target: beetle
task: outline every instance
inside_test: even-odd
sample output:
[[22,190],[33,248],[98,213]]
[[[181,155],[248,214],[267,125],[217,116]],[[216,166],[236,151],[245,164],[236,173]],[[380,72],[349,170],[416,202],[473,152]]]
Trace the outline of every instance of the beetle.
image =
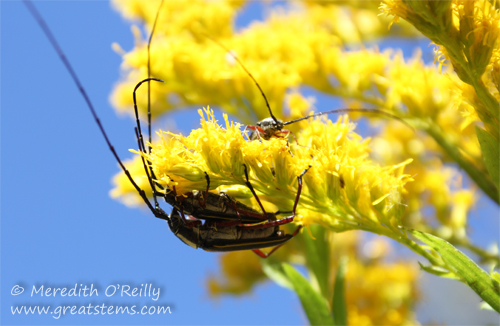
[[276,118],[271,111],[271,116],[260,121],[254,126],[250,125],[246,127],[251,130],[249,137],[250,140],[254,140],[261,139],[268,140],[272,137],[283,137],[292,132],[291,131],[283,128],[287,125],[311,118],[334,113],[347,113],[351,112],[372,113],[386,116],[392,118],[401,122],[413,130],[411,126],[399,117],[379,109],[361,108],[341,108],[317,113],[293,120],[285,122]]
[[[299,185],[291,216],[276,221],[275,214],[272,213],[275,220],[257,225],[243,225],[238,221],[228,222],[219,222],[215,219],[208,219],[203,223],[200,219],[196,219],[187,221],[177,208],[173,208],[171,213],[167,218],[165,214],[158,218],[166,219],[171,231],[184,243],[196,249],[199,248],[211,252],[225,252],[245,250],[251,250],[262,258],[268,257],[284,244],[298,234],[302,227],[300,224],[292,234],[287,234],[280,230],[279,226],[293,221],[295,216],[296,208],[299,200],[302,187],[302,177],[308,170],[307,168],[298,178]],[[264,253],[260,249],[269,247],[274,247],[270,252]],[[237,217],[233,215],[233,220]],[[252,209],[247,206],[246,209]]]
[[[291,216],[281,219],[275,219],[278,213],[266,213],[259,201],[264,214],[260,213],[249,207],[232,199],[226,195],[219,195],[208,192],[209,184],[209,179],[207,174],[207,191],[193,191],[187,194],[188,200],[181,202],[174,192],[161,193],[156,190],[153,180],[154,174],[151,168],[147,169],[148,164],[144,164],[145,170],[152,188],[154,197],[154,206],[149,200],[144,190],[139,187],[123,163],[110,141],[102,125],[90,99],[74,70],[45,22],[32,3],[28,1],[23,1],[38,23],[75,83],[86,103],[112,154],[135,189],[156,218],[166,220],[174,235],[189,245],[211,251],[221,252],[243,250],[252,250],[265,259],[287,241],[297,234],[302,226],[299,226],[293,234],[289,235],[280,230],[279,226],[293,221],[302,187],[302,176],[306,173],[308,168],[298,177],[299,186]],[[152,80],[161,81],[153,78],[149,78],[138,83],[134,90],[134,107],[137,119],[137,126],[135,130],[140,151],[146,152],[137,111],[135,92],[141,84]],[[160,208],[156,196],[163,196],[167,202],[173,206],[172,212],[169,216]],[[246,183],[256,197],[255,191],[248,180],[247,166],[245,166]],[[183,210],[194,217],[196,221],[189,221],[183,215]],[[259,249],[274,246],[276,247],[267,254],[263,253]],[[269,221],[259,224],[250,224],[263,221]],[[205,223],[201,223],[200,219],[206,219]]]
[[196,249],[199,248],[211,252],[225,252],[241,250],[252,250],[262,257],[267,258],[275,249],[270,253],[266,254],[259,250],[262,248],[271,247],[279,247],[291,239],[297,233],[291,234],[286,234],[277,226],[271,226],[255,229],[249,229],[236,226],[217,226],[213,221],[208,221],[203,224],[200,220],[196,220],[194,225],[189,226],[184,223],[183,219],[178,210],[174,207],[167,221],[171,231],[184,243]]

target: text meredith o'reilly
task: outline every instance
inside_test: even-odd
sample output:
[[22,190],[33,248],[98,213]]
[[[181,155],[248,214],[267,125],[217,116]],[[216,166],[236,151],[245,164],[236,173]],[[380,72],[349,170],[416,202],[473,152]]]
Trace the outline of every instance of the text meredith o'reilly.
[[[32,297],[36,296],[55,297],[59,296],[62,297],[86,297],[99,296],[99,289],[92,284],[89,286],[81,284],[75,284],[74,287],[48,287],[44,285],[37,286],[33,285],[31,293]],[[132,286],[124,284],[113,284],[106,287],[103,294],[109,297],[115,296],[126,297],[143,297],[150,298],[155,301],[159,300],[160,292],[160,287],[155,287],[151,284],[146,283],[139,286]]]

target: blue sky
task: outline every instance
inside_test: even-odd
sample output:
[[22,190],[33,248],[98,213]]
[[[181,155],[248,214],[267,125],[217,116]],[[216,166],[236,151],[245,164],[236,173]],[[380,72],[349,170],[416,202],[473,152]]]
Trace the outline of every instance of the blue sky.
[[[229,297],[214,301],[209,298],[204,283],[207,277],[218,270],[218,255],[190,248],[171,235],[165,222],[155,219],[149,211],[128,208],[110,198],[111,177],[119,170],[81,96],[49,43],[22,3],[3,1],[2,5],[1,152],[1,319],[1,324],[101,324],[307,324],[298,300],[293,293],[269,282],[256,288],[253,294],[240,298]],[[118,154],[123,158],[131,157],[127,149],[135,147],[133,123],[128,117],[118,117],[110,106],[108,99],[113,84],[118,80],[121,58],[111,50],[111,44],[116,41],[125,49],[131,49],[133,42],[129,25],[105,1],[73,2],[35,2],[50,26],[83,83]],[[94,305],[149,306],[170,306],[172,315],[67,315],[57,319],[52,315],[12,316],[11,306],[28,305],[59,306],[57,305]],[[498,210],[485,198],[477,204],[478,210],[472,218],[474,237],[480,245],[486,245],[498,237]],[[33,286],[74,288],[75,284],[97,288],[99,295],[90,297],[43,297],[38,294],[31,296]],[[109,285],[139,287],[149,284],[161,290],[157,302],[150,297],[105,296],[104,291]],[[198,124],[199,118],[195,111],[181,114],[185,123],[176,125],[186,133]],[[15,285],[23,287],[25,292],[16,296],[10,294]],[[246,23],[256,14],[251,10],[239,19]],[[407,54],[411,54],[414,45],[406,45]],[[251,3],[251,9],[258,9],[259,4]],[[428,45],[426,41],[419,44],[424,47]]]

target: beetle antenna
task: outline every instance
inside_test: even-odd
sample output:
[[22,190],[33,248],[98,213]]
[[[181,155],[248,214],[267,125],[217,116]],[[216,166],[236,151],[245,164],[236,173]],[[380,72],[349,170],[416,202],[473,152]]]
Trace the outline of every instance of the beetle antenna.
[[[160,6],[158,8],[152,28],[148,42],[147,51],[147,55],[148,87],[148,135],[149,143],[147,153],[151,154],[152,133],[151,128],[151,90],[150,83],[151,79],[150,50],[154,33],[161,9],[163,5],[163,0],[161,0]],[[151,178],[155,178],[154,172],[151,166],[149,166],[150,174],[149,174],[145,165],[146,172],[152,189],[155,206],[157,208],[159,207],[156,196],[156,186]],[[146,153],[146,149],[144,148],[144,144],[142,144],[143,148],[143,152]],[[135,104],[135,89],[134,91],[134,106]],[[140,138],[142,141],[142,134],[140,134]]]
[[[155,78],[149,78],[139,82],[135,87],[133,93],[134,110],[136,119],[136,124],[135,131],[138,138],[139,149],[142,153],[147,154],[146,149],[144,143],[138,112],[137,102],[136,97],[136,92],[139,87],[145,82],[151,83],[149,82],[152,80],[161,82],[165,82],[163,80]],[[149,160],[146,160],[149,166],[150,173],[146,170],[149,170],[145,163],[143,168],[145,168],[148,179],[152,189],[155,206],[156,208],[160,208],[155,194],[156,192],[156,188],[155,184],[151,179],[156,177],[151,166]],[[144,159],[141,154],[142,159],[144,163]]]
[[287,125],[307,119],[314,117],[320,116],[333,113],[339,113],[358,112],[373,113],[387,116],[394,119],[399,121],[411,129],[415,132],[414,128],[409,124],[401,118],[395,115],[385,111],[377,109],[363,108],[343,108],[341,109],[336,109],[317,113],[283,123],[283,125]]
[[142,150],[146,155],[146,149],[143,138],[140,121],[139,119],[138,108],[136,98],[136,92],[138,88],[143,84],[141,83],[148,82],[148,83],[152,80],[161,82],[165,82],[163,80],[155,78],[148,78],[139,82],[135,87],[133,93],[134,111],[136,120],[136,124],[138,131],[141,145],[143,150]]
[[253,81],[259,90],[265,101],[265,103],[269,111],[271,117],[275,122],[276,124],[280,124],[279,123],[278,119],[274,116],[266,96],[257,81],[254,77],[244,65],[240,59],[230,50],[224,45],[220,42],[209,35],[205,33],[201,33],[206,37],[215,43],[229,53],[237,62],[240,66],[248,75]]
[[[148,67],[147,65],[148,75],[148,79],[152,78],[151,77],[150,54],[150,49],[152,41],[153,36],[159,16],[162,6],[164,1],[162,0],[156,14],[155,18],[149,39],[147,49]],[[151,133],[152,135],[151,126],[151,95],[150,80],[148,80],[148,126],[149,143],[150,145],[152,142]],[[150,155],[151,151],[151,146],[149,145],[148,148],[148,152]]]

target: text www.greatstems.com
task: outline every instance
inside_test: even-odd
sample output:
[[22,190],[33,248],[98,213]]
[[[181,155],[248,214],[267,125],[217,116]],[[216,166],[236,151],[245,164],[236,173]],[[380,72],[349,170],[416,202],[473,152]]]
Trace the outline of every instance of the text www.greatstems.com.
[[67,315],[117,315],[121,314],[136,315],[150,315],[171,313],[169,306],[143,306],[140,308],[135,305],[129,306],[108,306],[104,304],[93,306],[95,305],[90,304],[86,306],[75,306],[77,305],[69,306],[61,305],[52,310],[50,305],[48,306],[40,306],[36,305],[32,306],[27,306],[23,305],[19,306],[11,306],[11,311],[13,315],[52,315],[53,318],[58,319],[62,316]]

